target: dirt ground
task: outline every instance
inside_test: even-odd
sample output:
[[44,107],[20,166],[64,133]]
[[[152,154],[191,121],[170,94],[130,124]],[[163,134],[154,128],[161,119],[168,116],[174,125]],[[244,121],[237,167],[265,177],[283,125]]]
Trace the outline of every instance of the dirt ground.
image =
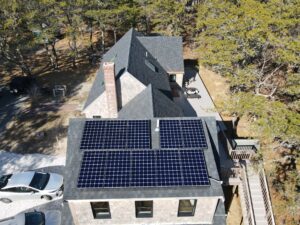
[[242,211],[240,203],[240,199],[238,195],[234,195],[232,201],[231,205],[228,212],[227,217],[226,224],[229,225],[240,225],[242,220]]
[[[39,87],[46,87],[50,93],[38,93],[23,103],[22,108],[19,113],[15,115],[6,125],[6,129],[0,136],[0,149],[13,152],[22,153],[39,153],[60,155],[64,155],[66,150],[68,122],[70,118],[83,116],[80,113],[87,96],[99,64],[92,65],[87,61],[86,51],[88,43],[87,37],[83,37],[79,42],[80,57],[77,61],[77,68],[73,68],[68,53],[68,43],[66,39],[58,41],[56,46],[59,57],[59,61],[60,71],[54,71],[45,64],[48,60],[46,53],[43,49],[38,50],[33,56],[36,63],[34,73]],[[55,85],[66,85],[67,90],[65,98],[61,99],[54,98],[51,91]],[[17,68],[5,73],[1,73],[1,84],[7,84],[11,77],[22,74]]]

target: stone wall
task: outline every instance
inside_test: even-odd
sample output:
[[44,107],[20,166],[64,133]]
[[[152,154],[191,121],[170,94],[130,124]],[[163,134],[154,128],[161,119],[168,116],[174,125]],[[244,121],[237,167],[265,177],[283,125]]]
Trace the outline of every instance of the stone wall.
[[[212,223],[213,217],[217,206],[218,198],[214,197],[204,197],[200,198],[193,198],[197,199],[197,203],[194,217],[177,217],[178,212],[179,200],[175,198],[161,199],[157,199],[153,200],[153,218],[136,218],[135,213],[135,199],[113,200],[108,200],[110,205],[111,219],[94,219],[91,207],[90,201],[70,201],[70,206],[76,225],[98,225],[103,224],[118,225],[141,224],[208,224]],[[150,200],[148,199],[137,199],[140,200]],[[106,200],[98,200],[101,201],[108,201]]]

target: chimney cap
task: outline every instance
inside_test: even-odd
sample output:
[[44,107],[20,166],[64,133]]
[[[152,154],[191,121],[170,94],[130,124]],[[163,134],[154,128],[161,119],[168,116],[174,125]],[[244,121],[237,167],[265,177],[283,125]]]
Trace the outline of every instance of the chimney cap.
[[103,62],[103,66],[113,66],[114,64],[114,62]]

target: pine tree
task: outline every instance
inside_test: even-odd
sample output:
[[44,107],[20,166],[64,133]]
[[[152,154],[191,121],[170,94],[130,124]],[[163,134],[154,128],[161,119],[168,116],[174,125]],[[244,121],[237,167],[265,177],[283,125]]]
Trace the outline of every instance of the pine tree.
[[34,45],[34,36],[32,32],[28,29],[27,24],[28,23],[27,18],[29,12],[27,6],[24,2],[15,0],[14,1],[10,1],[0,0],[1,7],[0,12],[0,54],[6,61],[19,67],[24,75],[31,76],[32,74],[32,69],[25,57],[25,53],[31,50]]

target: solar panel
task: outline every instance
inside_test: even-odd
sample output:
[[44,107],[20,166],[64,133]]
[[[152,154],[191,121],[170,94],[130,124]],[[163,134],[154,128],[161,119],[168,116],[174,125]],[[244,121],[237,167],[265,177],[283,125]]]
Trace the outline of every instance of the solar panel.
[[130,186],[130,181],[129,179],[131,171],[130,158],[130,151],[108,151],[107,154],[105,170],[104,180],[102,188],[103,187],[126,187]]
[[180,122],[181,124],[183,137],[184,147],[187,148],[207,148],[207,144],[203,127],[202,121],[200,120],[181,120]]
[[194,186],[201,185],[209,185],[210,183],[208,178],[208,174],[207,170],[203,151],[195,150],[182,150],[181,152],[180,150],[180,155],[182,168],[183,184],[188,186],[190,185]]
[[90,187],[88,188],[97,187],[102,187],[105,180],[104,177],[105,176],[106,158],[107,152],[105,151],[93,152],[95,151],[91,151],[89,152],[85,152],[82,161],[80,172],[78,179],[77,187],[79,188],[83,188]]
[[180,127],[180,121],[178,120],[160,120],[160,142],[161,148],[171,148],[169,149],[176,148],[182,148],[183,146],[183,139]]
[[108,188],[141,187],[157,187],[180,186],[195,186],[210,185],[203,152],[202,150],[148,150],[137,150],[127,151],[121,150],[109,151],[84,151],[83,159],[77,185],[78,188]]
[[186,148],[184,149],[191,148],[207,148],[207,144],[204,130],[203,125],[201,120],[160,120],[160,147],[163,149]]
[[138,187],[152,187],[156,186],[156,173],[156,152],[151,150],[146,150],[148,151],[132,151],[131,159],[132,163],[132,171],[131,182],[131,186]]
[[157,170],[158,186],[182,186],[183,184],[180,164],[179,151],[177,150],[159,150],[157,160]]
[[151,148],[151,138],[150,121],[146,120],[137,120],[133,121],[127,120],[112,120],[108,121],[102,120],[100,121],[86,121],[85,124],[81,142],[80,149],[86,150],[107,149],[147,149]]

